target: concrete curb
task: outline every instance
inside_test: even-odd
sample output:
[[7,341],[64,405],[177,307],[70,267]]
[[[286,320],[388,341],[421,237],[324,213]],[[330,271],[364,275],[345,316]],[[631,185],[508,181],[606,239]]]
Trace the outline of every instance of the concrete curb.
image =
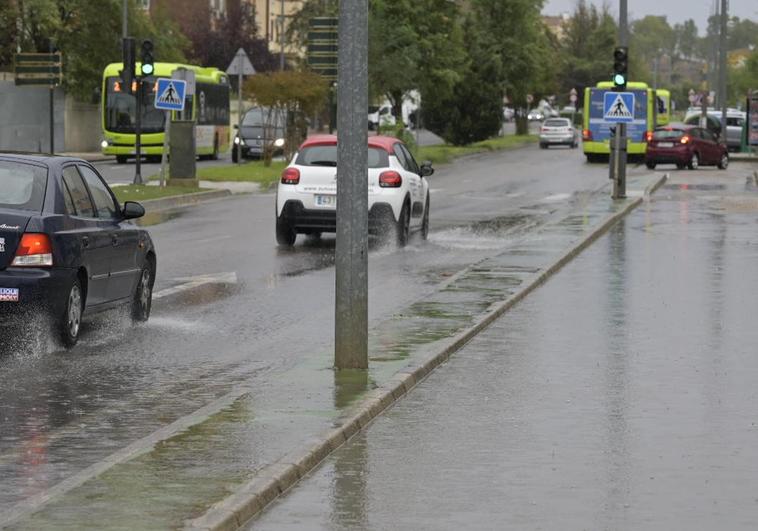
[[221,189],[180,195],[142,201],[141,203],[144,207],[147,213],[151,213],[180,207],[189,206],[208,201],[231,196],[232,194],[229,190]]
[[[202,517],[186,522],[185,529],[190,530],[225,531],[238,529],[246,524],[258,513],[281,494],[294,485],[355,434],[366,427],[385,410],[406,394],[417,384],[468,342],[551,277],[644,201],[644,197],[630,198],[623,208],[608,217],[581,240],[568,249],[550,266],[537,273],[517,292],[503,302],[496,303],[470,328],[456,335],[440,350],[428,352],[426,356],[398,372],[385,384],[367,393],[351,414],[341,419],[335,428],[308,442],[303,448],[290,453],[278,461],[260,470],[253,479],[244,485],[231,496],[214,505]],[[645,190],[645,195],[652,193],[666,181],[668,175],[664,175]]]

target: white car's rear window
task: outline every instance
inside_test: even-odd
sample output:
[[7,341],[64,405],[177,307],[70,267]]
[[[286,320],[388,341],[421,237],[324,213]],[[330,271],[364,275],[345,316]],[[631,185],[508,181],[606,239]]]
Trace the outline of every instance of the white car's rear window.
[[544,126],[551,127],[568,127],[571,125],[570,124],[569,120],[561,119],[556,120],[554,119],[549,119],[544,122]]
[[[337,163],[337,145],[318,145],[303,148],[298,154],[295,163],[301,166],[327,166],[336,167]],[[389,156],[387,152],[378,148],[368,147],[368,168],[383,168],[389,166]]]

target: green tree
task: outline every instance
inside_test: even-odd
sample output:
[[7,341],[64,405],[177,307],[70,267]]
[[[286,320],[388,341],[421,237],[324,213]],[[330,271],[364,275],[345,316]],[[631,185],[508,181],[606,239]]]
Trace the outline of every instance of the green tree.
[[676,34],[673,28],[669,25],[665,16],[658,16],[648,15],[632,23],[631,30],[630,49],[634,50],[634,55],[639,58],[646,64],[651,64],[656,59],[665,54],[671,57],[675,56],[677,41]]
[[734,50],[748,48],[751,46],[758,46],[758,23],[748,19],[741,19],[738,17],[732,17],[729,22],[727,33],[727,46],[728,50]]
[[[96,2],[89,0],[16,0],[16,12],[0,11],[0,19],[14,13],[19,31],[13,44],[28,52],[46,52],[53,48],[63,53],[64,76],[63,84],[67,91],[82,100],[90,99],[95,89],[100,85],[103,68],[109,63],[121,61],[121,35],[122,5],[119,0],[103,0]],[[129,7],[129,20],[130,34],[140,39],[151,38],[155,45],[157,61],[184,61],[182,50],[188,42],[172,22],[159,14],[153,20],[131,0]]]
[[697,49],[698,37],[698,29],[693,19],[688,19],[682,24],[676,24],[674,27],[674,32],[676,36],[677,44],[676,49],[677,55],[685,58],[689,58],[693,57]]

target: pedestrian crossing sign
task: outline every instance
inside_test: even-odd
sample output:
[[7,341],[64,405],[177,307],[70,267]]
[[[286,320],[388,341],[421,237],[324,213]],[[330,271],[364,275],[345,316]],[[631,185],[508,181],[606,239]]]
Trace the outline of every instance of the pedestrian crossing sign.
[[615,92],[609,91],[604,94],[604,114],[603,112],[604,121],[614,123],[630,123],[634,121],[635,94],[628,92]]
[[159,78],[157,81],[157,88],[155,92],[155,101],[154,105],[156,109],[175,111],[181,111],[184,109],[186,89],[186,81],[174,79]]

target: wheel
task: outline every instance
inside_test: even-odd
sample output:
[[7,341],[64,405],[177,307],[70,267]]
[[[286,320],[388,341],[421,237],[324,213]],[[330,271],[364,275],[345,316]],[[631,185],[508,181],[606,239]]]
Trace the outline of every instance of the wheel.
[[117,155],[116,158],[117,164],[125,164],[127,161],[127,156],[125,155]]
[[728,154],[724,153],[721,158],[718,164],[718,168],[722,170],[726,170],[728,166],[729,162],[729,159]]
[[396,242],[399,247],[403,247],[408,244],[410,229],[410,210],[407,201],[403,206],[401,213],[396,225]]
[[61,338],[65,347],[74,347],[78,341],[84,304],[82,288],[80,280],[77,277],[73,282],[68,295],[64,312],[60,320],[60,328]]
[[540,143],[540,148],[543,149],[547,149],[547,145],[544,143]]
[[575,142],[571,144],[571,148],[574,149],[578,147],[578,143],[576,142]]
[[676,165],[677,169],[681,170],[685,168],[685,164],[681,163],[677,163]]
[[152,293],[154,282],[154,271],[152,265],[148,262],[143,266],[133,299],[131,313],[133,322],[144,322],[148,320],[151,312],[152,297]]
[[688,166],[689,169],[694,170],[698,169],[699,165],[699,157],[697,153],[693,153],[693,154],[687,166]]
[[238,152],[239,150],[237,146],[234,146],[232,150],[232,161],[233,163],[237,163],[239,159],[239,154]]
[[423,240],[427,240],[429,231],[429,219],[430,199],[429,192],[427,194],[422,222],[421,232],[421,236]]
[[276,225],[276,240],[278,245],[285,246],[292,246],[295,242],[297,234],[290,224],[283,220],[277,218]]
[[656,165],[656,163],[651,161],[646,161],[646,163],[645,163],[647,168],[652,170],[655,169]]

